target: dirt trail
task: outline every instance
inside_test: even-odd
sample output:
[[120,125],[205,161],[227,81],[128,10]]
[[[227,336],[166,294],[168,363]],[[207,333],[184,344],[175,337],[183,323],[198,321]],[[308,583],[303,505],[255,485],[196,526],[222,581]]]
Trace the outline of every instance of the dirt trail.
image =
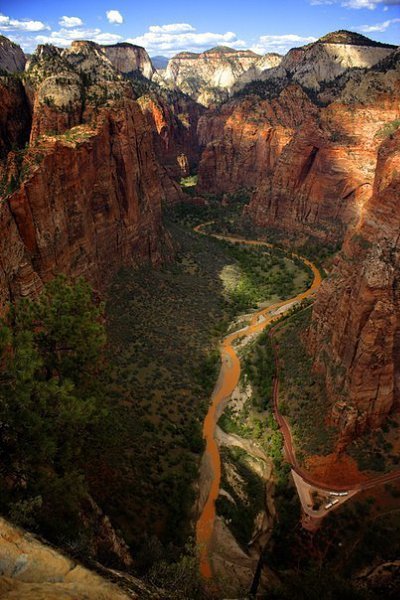
[[[196,526],[196,539],[200,554],[200,570],[203,577],[209,579],[213,576],[208,551],[214,527],[216,515],[215,503],[219,493],[221,474],[221,460],[218,445],[215,438],[215,432],[221,403],[230,396],[237,385],[240,377],[240,362],[233,345],[237,339],[250,336],[260,332],[272,322],[280,318],[282,310],[279,315],[274,314],[277,309],[287,306],[289,308],[293,303],[309,297],[319,286],[321,282],[321,275],[316,266],[308,260],[298,255],[292,255],[303,261],[313,272],[314,279],[310,288],[294,297],[277,303],[254,313],[249,325],[226,336],[220,344],[221,368],[217,384],[212,394],[210,406],[203,425],[203,436],[206,442],[205,452],[211,464],[213,476],[207,500]],[[248,240],[236,237],[204,233],[203,228],[210,223],[205,223],[194,228],[197,233],[236,243],[261,246],[272,248],[272,244],[255,240]]]

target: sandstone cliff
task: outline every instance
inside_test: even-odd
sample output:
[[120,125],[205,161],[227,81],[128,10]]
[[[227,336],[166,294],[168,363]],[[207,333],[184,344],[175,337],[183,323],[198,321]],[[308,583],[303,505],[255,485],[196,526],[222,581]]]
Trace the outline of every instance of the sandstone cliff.
[[121,582],[126,591],[59,552],[54,548],[43,543],[33,536],[21,530],[0,518],[0,561],[1,565],[0,588],[0,597],[4,600],[15,600],[20,599],[31,600],[116,600],[162,598],[163,594],[159,591],[146,586],[139,580],[128,575],[123,576],[120,572],[104,570],[108,577]]
[[147,93],[139,98],[138,102],[153,132],[155,150],[159,161],[171,176],[176,178],[185,177],[196,168],[200,157],[200,149],[197,132],[199,118],[205,111],[203,107],[195,102],[189,97],[179,92],[167,92],[160,89]]
[[252,189],[263,182],[268,175],[272,172],[283,149],[306,118],[317,113],[317,109],[298,86],[290,86],[277,97],[270,101],[264,101],[252,96],[225,104],[213,114],[207,114],[199,120],[199,143],[205,146],[200,162],[198,188],[200,192],[215,193],[231,192],[241,188]]
[[23,71],[25,66],[26,60],[24,53],[18,45],[7,38],[1,35],[0,36],[0,71],[10,72],[11,73],[21,71]]
[[371,69],[351,71],[329,87],[319,96],[310,95],[298,85],[275,82],[256,82],[250,85],[253,95],[241,94],[199,120],[199,141],[205,146],[199,166],[199,192],[219,193],[245,188],[255,190],[246,214],[259,226],[278,228],[295,233],[311,234],[327,241],[336,242],[342,240],[347,228],[358,221],[363,205],[370,197],[375,170],[380,129],[399,118],[400,77],[399,54],[397,50]]
[[262,57],[249,50],[243,51],[220,46],[199,54],[188,52],[183,52],[170,59],[164,77],[166,81],[174,85],[203,105],[207,106],[221,99],[227,98],[230,90],[238,78]]
[[3,179],[3,200],[0,206],[2,229],[0,272],[0,299],[2,304],[11,298],[34,293],[41,287],[41,283],[60,271],[72,276],[83,275],[97,286],[102,286],[119,266],[147,261],[157,263],[170,254],[171,244],[161,222],[161,202],[180,193],[156,159],[153,142],[153,133],[133,96],[131,85],[124,81],[98,46],[90,42],[74,42],[70,49],[61,50],[51,47],[39,47],[28,63],[26,90],[33,105],[31,144],[25,151],[9,152],[6,175]]
[[254,63],[241,75],[237,79],[233,87],[234,91],[241,89],[245,85],[250,82],[254,80],[262,79],[262,75],[267,69],[271,69],[279,66],[283,58],[282,55],[275,53],[268,53],[261,57]]
[[147,52],[144,48],[128,43],[119,43],[114,45],[102,46],[102,49],[107,57],[116,69],[125,75],[130,75],[138,71],[145,77],[151,80],[155,73],[155,69]]
[[288,76],[305,87],[318,90],[323,83],[334,79],[348,69],[353,68],[368,68],[374,65],[394,51],[396,47],[388,44],[381,44],[359,34],[347,31],[337,31],[329,34],[312,43],[300,48],[294,48],[285,55],[277,68],[266,70],[261,75],[261,79],[266,79],[280,77],[284,78]]
[[332,421],[338,424],[342,433],[341,445],[369,427],[379,426],[390,411],[399,406],[400,398],[399,380],[400,334],[400,244],[399,240],[400,222],[399,200],[400,196],[400,130],[388,136],[380,147],[372,197],[364,207],[359,225],[347,238],[331,275],[323,284],[314,308],[309,340],[309,346],[315,357],[315,367],[324,374],[328,398],[333,404]]
[[2,166],[5,162],[9,151],[13,149],[23,147],[29,140],[29,134],[31,127],[31,111],[24,87],[21,81],[7,77],[0,77],[0,94],[1,100],[0,123],[0,180],[3,175]]

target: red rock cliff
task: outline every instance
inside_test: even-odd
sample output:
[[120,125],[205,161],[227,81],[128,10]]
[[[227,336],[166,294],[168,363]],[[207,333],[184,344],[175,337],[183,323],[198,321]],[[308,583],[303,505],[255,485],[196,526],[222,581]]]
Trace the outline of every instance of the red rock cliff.
[[298,85],[290,85],[277,94],[273,86],[261,82],[258,87],[265,85],[264,93],[267,100],[255,95],[233,100],[211,114],[201,118],[199,124],[199,139],[205,146],[199,168],[199,191],[213,193],[232,192],[242,187],[255,190],[246,212],[257,226],[282,229],[286,231],[316,236],[324,240],[335,242],[342,241],[348,227],[357,223],[364,205],[371,196],[380,139],[378,134],[385,126],[399,118],[400,76],[399,53],[394,51],[380,66],[370,70],[350,71],[324,92],[324,104],[316,96],[317,106]]
[[[83,275],[95,285],[100,285],[109,279],[111,273],[121,265],[136,264],[148,260],[158,264],[170,250],[170,243],[161,223],[161,203],[165,195],[158,176],[159,166],[155,159],[151,136],[137,103],[124,99],[122,106],[103,110],[94,128],[79,126],[63,135],[47,137],[37,149],[28,153],[24,163],[32,172],[18,189],[2,204],[1,211],[6,215],[23,244],[25,261],[32,266],[40,280],[47,280],[59,271],[74,276]],[[30,292],[31,286],[24,283],[23,272],[26,268],[17,255],[13,272],[4,273],[11,294]],[[39,165],[31,162],[39,149],[44,156]],[[14,255],[14,248],[2,252],[2,261],[11,251]]]
[[309,340],[310,349],[315,357],[315,367],[324,374],[328,398],[333,404],[332,419],[341,429],[343,443],[366,428],[379,425],[393,408],[398,407],[400,400],[400,196],[400,129],[383,143],[380,148],[372,196],[364,207],[359,225],[347,239],[331,275],[323,284],[314,308]]
[[354,105],[335,102],[319,111],[318,119],[304,123],[280,155],[275,166],[255,192],[247,212],[256,224],[263,227],[276,227],[291,231],[305,232],[326,240],[341,241],[348,226],[357,223],[364,203],[370,198],[375,171],[379,138],[376,134],[388,123],[398,117],[398,101],[395,96],[381,94],[370,103]]
[[190,98],[180,94],[172,93],[165,98],[161,94],[149,93],[139,98],[138,102],[153,132],[155,149],[159,161],[167,170],[172,177],[178,178],[187,176],[197,166],[200,156],[200,149],[197,132],[198,121],[205,109]]
[[[180,195],[179,191],[157,161],[154,149],[152,131],[137,103],[130,96],[128,88],[118,75],[111,82],[112,67],[95,44],[78,43],[72,50],[43,52],[44,56],[34,59],[35,72],[28,85],[34,104],[32,144],[26,151],[9,152],[0,211],[2,232],[0,254],[0,305],[18,296],[37,293],[42,283],[60,271],[74,277],[83,275],[96,286],[103,286],[121,265],[134,265],[149,261],[156,265],[171,254],[171,241],[162,224],[161,205],[169,196]],[[74,63],[97,65],[97,81],[90,80],[83,97],[76,94]],[[66,105],[76,120],[80,113],[80,123],[68,129]],[[58,72],[61,60],[65,75],[56,78],[50,68]],[[80,80],[80,90],[88,82]],[[75,110],[79,103],[84,110]]]
[[200,143],[205,146],[199,167],[198,191],[216,194],[235,191],[240,188],[252,189],[263,182],[274,169],[280,155],[304,120],[317,114],[317,110],[299,86],[289,86],[276,98],[270,101],[252,96],[229,102],[210,115],[206,115],[200,119],[198,129]]

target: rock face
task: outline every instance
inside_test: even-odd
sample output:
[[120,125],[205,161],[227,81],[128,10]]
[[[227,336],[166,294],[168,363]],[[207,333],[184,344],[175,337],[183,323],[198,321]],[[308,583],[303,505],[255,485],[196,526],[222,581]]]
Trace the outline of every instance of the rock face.
[[325,375],[328,398],[333,404],[332,421],[338,424],[342,433],[342,445],[366,428],[379,425],[390,411],[400,405],[400,244],[399,240],[400,220],[399,200],[400,196],[400,130],[384,140],[380,148],[372,196],[364,207],[359,225],[347,238],[331,275],[323,284],[315,305],[309,339],[310,348],[315,357],[315,366]]
[[30,147],[24,152],[9,152],[3,191],[5,199],[0,205],[2,228],[0,274],[0,304],[16,297],[36,293],[44,282],[59,271],[74,277],[83,275],[96,286],[102,286],[119,266],[150,261],[158,264],[171,253],[171,244],[161,222],[161,202],[180,193],[156,159],[153,143],[153,133],[137,103],[133,100],[130,84],[122,80],[100,48],[91,42],[75,42],[70,49],[62,50],[42,46],[29,62],[27,74],[27,91],[34,104]]
[[189,175],[197,166],[200,156],[200,147],[198,139],[197,129],[199,118],[205,111],[203,107],[195,102],[191,98],[180,93],[150,93],[140,96],[138,102],[153,132],[154,144],[158,160],[166,169],[170,176],[178,179]]
[[19,71],[23,71],[25,66],[26,60],[25,54],[19,46],[4,36],[0,35],[0,71],[5,71],[11,73]]
[[18,80],[6,77],[0,77],[0,94],[1,100],[0,123],[0,180],[3,175],[2,168],[3,167],[10,149],[23,147],[29,140],[29,133],[31,129],[31,113],[27,97],[22,83]]
[[268,53],[259,58],[254,64],[241,75],[238,78],[235,83],[233,88],[235,91],[241,89],[245,85],[250,82],[254,80],[262,79],[262,75],[267,69],[271,69],[279,66],[283,58],[282,55],[275,53]]
[[220,99],[228,97],[228,93],[239,77],[259,60],[261,56],[249,50],[243,51],[220,46],[199,54],[188,52],[183,52],[172,58],[169,62],[164,76],[166,81],[173,84],[197,101],[206,106]]
[[116,69],[122,73],[128,75],[138,71],[145,77],[151,80],[155,72],[152,62],[146,50],[142,47],[127,43],[119,43],[114,45],[109,45],[101,47],[107,57]]
[[265,71],[261,74],[261,78],[267,79],[279,77],[284,78],[288,76],[305,87],[317,90],[320,89],[321,83],[333,80],[349,68],[368,68],[374,65],[394,51],[397,47],[387,44],[381,44],[359,34],[347,31],[339,31],[326,35],[313,43],[300,48],[296,48],[289,51],[282,60],[279,67]]
[[199,120],[199,139],[205,146],[199,167],[199,189],[203,192],[219,193],[246,188],[255,190],[246,214],[259,226],[277,228],[297,234],[309,234],[334,243],[341,241],[348,227],[357,223],[364,204],[371,195],[381,130],[399,118],[400,81],[399,52],[395,51],[373,69],[349,72],[323,92],[324,102],[317,96],[312,100],[299,85],[272,85],[268,82],[256,82],[249,88],[257,91],[257,95],[241,95]]
[[268,174],[272,173],[284,147],[288,144],[295,132],[307,117],[317,113],[317,109],[298,86],[291,86],[286,89],[276,98],[270,101],[264,101],[252,96],[225,104],[212,115],[206,115],[200,119],[198,129],[200,143],[205,146],[199,167],[199,178],[198,187],[200,191],[215,194],[234,191],[240,188],[253,189],[264,181]]
[[0,587],[0,597],[4,600],[15,600],[19,599],[30,600],[104,600],[125,600],[138,598],[145,599],[163,597],[156,591],[145,587],[139,580],[129,576],[129,593],[125,593],[122,589],[62,554],[55,549],[42,543],[32,535],[26,533],[0,518],[0,562],[1,566]]

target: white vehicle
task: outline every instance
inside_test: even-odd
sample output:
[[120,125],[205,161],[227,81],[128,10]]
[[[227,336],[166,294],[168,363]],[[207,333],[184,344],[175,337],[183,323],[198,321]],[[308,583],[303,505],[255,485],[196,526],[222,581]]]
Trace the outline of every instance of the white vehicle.
[[325,510],[327,510],[329,509],[338,503],[340,501],[337,499],[335,499],[329,502],[324,506]]

